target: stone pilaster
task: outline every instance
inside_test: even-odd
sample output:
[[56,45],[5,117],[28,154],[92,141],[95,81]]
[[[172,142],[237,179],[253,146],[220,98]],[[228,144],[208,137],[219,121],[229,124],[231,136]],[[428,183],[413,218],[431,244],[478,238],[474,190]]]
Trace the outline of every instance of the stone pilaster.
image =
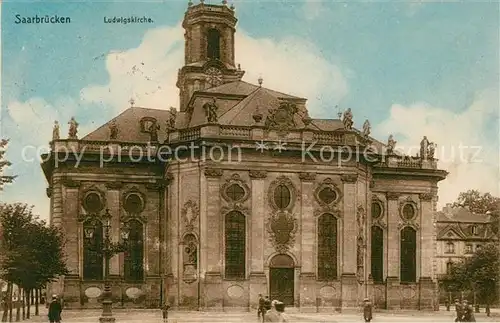
[[387,193],[388,222],[387,235],[387,249],[388,253],[387,262],[387,273],[388,277],[399,278],[400,273],[399,270],[399,251],[400,247],[399,234],[398,224],[399,220],[399,208],[398,203],[399,195],[395,193]]
[[421,237],[420,252],[420,277],[432,279],[433,273],[432,263],[433,259],[434,253],[433,237],[435,233],[433,222],[433,207],[432,205],[433,195],[429,194],[420,194],[420,208],[421,212],[420,217],[420,233]]
[[302,238],[301,245],[301,263],[302,265],[301,272],[314,275],[315,271],[315,243],[316,239],[315,237],[316,233],[315,218],[313,210],[314,195],[314,185],[315,173],[301,173],[299,176],[301,180],[301,229],[300,233]]
[[343,223],[342,227],[343,229],[342,235],[343,239],[341,287],[342,291],[342,308],[353,308],[358,306],[357,302],[358,296],[358,284],[356,274],[357,270],[356,257],[355,258],[357,246],[356,238],[357,234],[356,229],[356,190],[357,174],[347,174],[342,176],[343,188],[343,209],[344,211],[342,215]]
[[168,257],[168,264],[166,275],[166,288],[167,300],[174,308],[178,308],[180,302],[179,279],[180,275],[179,270],[179,254],[181,251],[179,240],[180,228],[180,209],[179,196],[180,188],[179,173],[176,173],[173,177],[167,193],[168,195],[169,207],[167,210],[167,224],[166,233],[168,237],[167,251]]
[[[107,192],[106,197],[107,207],[112,217],[111,220],[111,238],[113,242],[118,242],[120,238],[120,229],[121,225],[120,190],[122,186],[121,183],[115,182],[106,183]],[[110,259],[110,275],[115,276],[119,275],[123,276],[123,253],[119,253]]]
[[401,308],[401,301],[400,284],[399,279],[398,277],[394,277],[388,276],[386,280],[386,309],[390,310],[399,309]]
[[62,207],[63,203],[62,198],[62,179],[60,175],[53,175],[52,182],[52,204],[51,217],[50,221],[54,226],[59,227],[61,226],[63,213]]
[[[212,169],[206,168],[204,174],[201,187],[207,187],[201,190],[200,215],[201,228],[200,229],[201,234],[200,239],[200,249],[201,261],[199,265],[201,272],[205,272],[205,277],[199,277],[204,284],[204,289],[202,293],[204,299],[203,303],[204,307],[213,310],[221,310],[223,306],[222,279],[221,239],[220,238],[223,234],[221,225],[220,186],[220,181],[223,171],[219,169]],[[220,237],[214,240],[213,237]]]
[[308,312],[316,312],[316,274],[315,265],[317,262],[315,258],[316,252],[315,248],[316,236],[316,230],[314,210],[314,181],[316,177],[316,173],[300,173],[299,177],[301,181],[301,228],[300,232],[301,238],[301,255],[300,253],[302,267],[300,277],[300,291],[299,295],[301,311]]
[[64,250],[66,257],[66,262],[70,275],[79,275],[79,255],[78,230],[79,222],[78,224],[79,202],[79,192],[80,182],[75,181],[65,178],[62,182],[64,186],[64,191],[62,205],[63,214],[61,226],[66,237],[68,238],[64,246]]
[[251,179],[251,221],[249,234],[251,242],[249,260],[250,258],[250,283],[249,290],[250,308],[258,308],[258,294],[268,294],[268,291],[266,277],[264,271],[264,247],[265,243],[264,239],[265,223],[265,180],[267,176],[267,172],[265,171],[249,170],[249,176]]
[[419,310],[434,310],[435,304],[438,300],[435,295],[436,283],[432,281],[432,279],[428,277],[421,277],[419,281]]
[[399,253],[400,246],[398,225],[399,219],[399,208],[398,204],[399,194],[391,192],[387,192],[387,199],[388,216],[387,221],[388,222],[387,229],[387,260],[386,299],[387,309],[399,309],[401,305],[401,296],[399,291],[400,287],[399,282],[399,262],[400,264]]

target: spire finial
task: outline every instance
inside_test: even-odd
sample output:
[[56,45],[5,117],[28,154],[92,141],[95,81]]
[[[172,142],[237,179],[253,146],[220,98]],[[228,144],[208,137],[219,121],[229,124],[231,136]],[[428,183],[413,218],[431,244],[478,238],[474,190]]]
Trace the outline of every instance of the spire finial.
[[188,3],[188,7],[191,7],[193,4],[192,0],[189,0]]
[[129,101],[130,105],[130,107],[134,107],[135,101],[132,97]]
[[263,81],[263,79],[261,75],[258,80],[259,85],[261,88]]
[[227,0],[222,0],[222,3],[225,7],[227,4]]
[[204,4],[204,0],[200,0],[200,3],[203,4]]
[[234,11],[235,9],[234,3],[232,3],[230,7],[230,9]]

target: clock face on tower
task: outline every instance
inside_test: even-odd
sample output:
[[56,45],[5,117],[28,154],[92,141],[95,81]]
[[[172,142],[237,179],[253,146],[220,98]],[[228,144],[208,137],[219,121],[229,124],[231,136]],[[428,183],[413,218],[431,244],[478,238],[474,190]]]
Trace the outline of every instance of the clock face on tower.
[[222,71],[219,69],[215,67],[210,67],[205,71],[207,83],[212,87],[218,86],[222,84],[223,78]]

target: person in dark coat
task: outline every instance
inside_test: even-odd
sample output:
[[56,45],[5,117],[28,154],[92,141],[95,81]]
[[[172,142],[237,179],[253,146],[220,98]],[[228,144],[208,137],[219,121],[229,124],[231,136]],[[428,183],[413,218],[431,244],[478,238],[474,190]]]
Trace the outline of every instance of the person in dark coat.
[[259,295],[258,312],[258,318],[259,318],[265,314],[264,308],[264,304],[265,300],[261,293]]
[[455,299],[455,303],[456,317],[455,322],[461,322],[463,314],[462,307],[458,299]]
[[165,303],[162,308],[162,312],[163,322],[166,323],[168,322],[168,312],[170,308],[170,307],[168,303]]
[[372,318],[372,305],[369,299],[365,297],[364,301],[363,310],[363,314],[365,322],[371,322]]
[[61,319],[61,315],[62,309],[61,303],[58,300],[56,295],[52,295],[52,300],[49,306],[48,314],[49,322],[52,323],[60,323]]
[[473,309],[472,306],[468,305],[467,299],[463,301],[462,312],[462,322],[476,322]]

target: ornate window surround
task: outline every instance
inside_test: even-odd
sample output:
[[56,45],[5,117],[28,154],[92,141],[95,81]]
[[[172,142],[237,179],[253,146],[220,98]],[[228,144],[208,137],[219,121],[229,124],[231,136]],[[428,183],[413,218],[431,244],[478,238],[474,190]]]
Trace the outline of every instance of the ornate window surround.
[[[95,186],[91,186],[81,193],[81,198],[80,203],[82,207],[85,212],[85,215],[81,216],[79,216],[79,220],[80,222],[84,221],[82,219],[92,214],[96,216],[99,216],[102,211],[106,208],[106,197],[104,192],[100,189]],[[93,193],[97,194],[99,196],[101,204],[101,209],[96,212],[90,212],[86,209],[85,204],[85,199],[86,199],[88,195],[93,194]]]
[[[372,224],[372,225],[376,225],[380,227],[385,231],[387,227],[386,220],[385,221],[386,215],[386,209],[384,201],[377,196],[378,195],[373,195],[370,207],[370,216]],[[375,218],[372,217],[372,206],[373,204],[377,204],[379,205],[381,209],[381,213],[379,217],[375,219]]]
[[[231,205],[244,202],[247,201],[250,196],[250,189],[248,185],[242,180],[239,174],[235,173],[230,178],[226,179],[226,182],[221,186],[221,190],[220,192],[223,199]],[[227,194],[227,189],[234,184],[235,184],[241,187],[244,191],[244,196],[238,200],[236,201],[231,199]]]
[[[419,208],[418,203],[417,203],[409,196],[405,199],[400,201],[399,206],[399,213],[401,221],[403,226],[409,225],[414,227],[414,228],[418,230],[419,226],[417,222],[420,209]],[[411,205],[413,208],[414,212],[414,216],[410,219],[405,218],[403,213],[405,205]]]
[[[268,188],[268,202],[271,207],[274,211],[286,211],[284,210],[290,211],[294,208],[295,204],[298,200],[297,191],[291,179],[283,175],[278,177],[273,181],[271,183]],[[276,204],[274,199],[274,195],[276,188],[281,185],[287,187],[290,192],[290,202],[288,206],[284,209],[280,209]]]
[[[314,192],[314,196],[318,204],[323,207],[331,207],[337,205],[342,199],[342,192],[339,188],[337,184],[330,178],[325,178],[317,187]],[[321,191],[326,188],[330,188],[331,189],[336,193],[336,197],[332,202],[328,203],[324,202],[319,196]]]
[[157,119],[152,117],[144,117],[140,119],[140,131],[144,133],[149,133],[150,131],[151,130],[146,128],[146,124],[147,122],[151,122],[152,124],[157,123],[158,123]]
[[[141,214],[144,210],[146,206],[147,201],[145,193],[137,187],[133,186],[127,190],[122,194],[121,201],[121,209],[123,210],[122,215],[120,220],[124,223],[126,223],[132,219],[136,219],[140,221],[144,226],[147,222],[147,217]],[[128,212],[125,207],[126,200],[129,196],[135,194],[141,199],[142,203],[142,207],[140,212],[136,214]]]

